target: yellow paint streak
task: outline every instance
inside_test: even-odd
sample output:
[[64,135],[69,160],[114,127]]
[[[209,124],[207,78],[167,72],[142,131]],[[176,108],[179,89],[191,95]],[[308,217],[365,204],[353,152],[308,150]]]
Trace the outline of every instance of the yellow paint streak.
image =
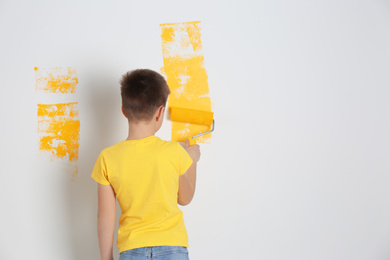
[[199,23],[192,23],[191,26],[187,26],[185,27],[188,34],[189,38],[194,50],[197,51],[197,50],[201,50],[202,47],[200,37],[200,30]]
[[[199,22],[187,22],[185,23],[161,24],[162,34],[161,33],[164,66],[161,71],[166,75],[168,84],[171,91],[168,101],[168,106],[207,111],[211,111],[211,101],[209,96],[208,77],[204,65],[204,56],[200,53],[202,48]],[[205,126],[188,123],[176,122],[172,121],[172,140],[182,142],[194,135],[210,130],[210,126]],[[197,142],[206,142],[212,136],[209,134],[197,139]]]
[[173,28],[168,28],[162,32],[162,36],[160,36],[168,41],[173,41],[174,32]]
[[51,152],[52,158],[59,159],[64,158],[70,161],[74,161],[78,159],[80,125],[78,117],[77,102],[71,102],[73,103],[51,104],[38,104],[38,131],[40,138],[39,146],[40,150]]
[[78,84],[78,79],[76,75],[76,70],[69,67],[67,68],[58,67],[50,68],[44,68],[34,67],[36,79],[36,90],[51,93],[75,93],[76,89],[76,85]]

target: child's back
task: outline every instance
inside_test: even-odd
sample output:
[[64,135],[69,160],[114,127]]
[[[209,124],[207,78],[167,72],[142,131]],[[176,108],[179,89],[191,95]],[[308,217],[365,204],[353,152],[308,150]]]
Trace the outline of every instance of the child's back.
[[[178,142],[164,141],[153,135],[161,126],[163,119],[166,100],[169,90],[164,79],[158,73],[147,70],[138,70],[125,75],[121,83],[123,112],[129,120],[129,135],[127,139],[103,150],[98,157],[92,176],[99,184],[99,205],[98,224],[99,242],[102,259],[112,259],[113,222],[115,221],[115,204],[115,196],[119,203],[122,213],[119,221],[118,238],[117,243],[120,253],[128,253],[137,248],[169,246],[174,247],[188,247],[188,239],[182,212],[178,207],[178,202],[184,205],[190,202],[194,194],[196,175],[196,162],[199,158],[199,146],[187,147],[186,151]],[[148,101],[158,103],[147,106]],[[147,107],[143,113],[139,106]],[[140,82],[135,86],[135,82]]]
[[[117,243],[120,252],[136,248],[150,246],[160,246],[167,245],[188,247],[188,239],[183,219],[182,212],[178,207],[177,200],[179,175],[184,174],[193,162],[185,150],[178,143],[163,141],[159,138],[154,136],[150,136],[145,138],[136,140],[126,140],[103,150],[99,157],[92,176],[101,184],[106,185],[110,184],[114,190],[122,212],[119,222],[118,239]],[[109,180],[107,174],[109,172]]]

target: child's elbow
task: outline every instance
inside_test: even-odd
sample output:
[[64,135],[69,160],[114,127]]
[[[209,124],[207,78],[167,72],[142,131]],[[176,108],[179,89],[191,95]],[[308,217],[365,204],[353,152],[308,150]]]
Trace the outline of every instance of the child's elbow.
[[178,198],[178,204],[182,206],[186,206],[186,205],[190,204],[190,203],[192,200],[192,198],[185,198],[187,199],[182,198]]

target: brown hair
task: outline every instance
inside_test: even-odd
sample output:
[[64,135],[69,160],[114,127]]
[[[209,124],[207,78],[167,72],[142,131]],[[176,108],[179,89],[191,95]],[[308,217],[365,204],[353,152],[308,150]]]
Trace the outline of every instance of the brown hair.
[[140,121],[147,121],[152,119],[153,115],[160,106],[165,106],[170,91],[166,81],[160,74],[152,70],[146,69],[138,69],[125,73],[120,81],[121,87],[122,104],[125,115],[129,120]]

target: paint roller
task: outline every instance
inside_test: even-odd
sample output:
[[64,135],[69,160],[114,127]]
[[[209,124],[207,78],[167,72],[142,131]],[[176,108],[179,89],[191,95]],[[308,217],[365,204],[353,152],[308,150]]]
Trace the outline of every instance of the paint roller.
[[214,119],[213,118],[213,112],[207,111],[198,110],[190,109],[179,107],[169,107],[168,112],[170,116],[170,120],[179,122],[195,124],[202,125],[211,126],[211,130],[195,135],[190,138],[189,137],[190,145],[191,145],[195,144],[195,138],[199,137],[212,132],[214,131],[215,123]]

